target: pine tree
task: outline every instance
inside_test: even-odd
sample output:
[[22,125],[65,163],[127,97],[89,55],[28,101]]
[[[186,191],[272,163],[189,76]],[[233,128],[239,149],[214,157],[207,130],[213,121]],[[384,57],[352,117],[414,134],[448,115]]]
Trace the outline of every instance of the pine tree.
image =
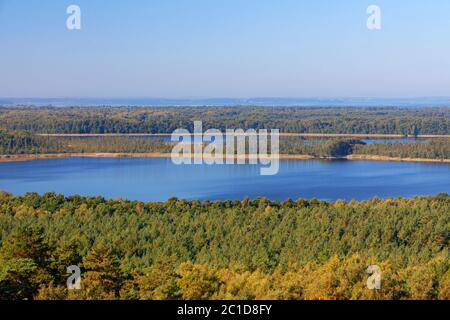
[[123,277],[120,271],[118,261],[111,248],[103,243],[97,243],[91,249],[83,261],[84,272],[82,275],[82,296],[86,299],[114,299],[118,297],[123,280]]
[[51,249],[45,240],[43,232],[41,229],[27,227],[23,227],[15,230],[12,234],[3,244],[0,250],[0,296],[6,299],[32,299],[34,295],[38,290],[39,286],[49,284],[53,279],[48,269]]

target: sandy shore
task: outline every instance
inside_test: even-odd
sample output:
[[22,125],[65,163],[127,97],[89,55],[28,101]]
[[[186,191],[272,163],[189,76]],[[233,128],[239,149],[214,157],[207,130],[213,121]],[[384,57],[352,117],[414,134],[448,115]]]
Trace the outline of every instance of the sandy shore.
[[[142,158],[171,158],[171,153],[61,153],[59,154],[41,154],[7,155],[0,155],[0,162],[14,162],[65,158]],[[410,162],[441,163],[450,163],[450,159],[437,159],[415,158],[401,158],[372,155],[350,155],[341,159],[352,160],[381,161]],[[331,160],[334,158],[318,158],[307,155],[302,155],[280,154],[280,160],[312,160],[316,159]],[[257,155],[247,155],[243,156],[231,155],[227,155],[224,159],[272,159],[267,156],[262,158]]]
[[374,155],[360,155],[356,154],[354,155],[350,155],[345,158],[348,160],[359,160],[374,161],[378,161],[411,162],[416,162],[437,163],[450,163],[450,159],[438,159],[416,158],[405,158],[393,157]]
[[130,158],[166,158],[171,156],[170,154],[162,153],[60,153],[56,154],[32,154],[10,155],[0,155],[0,162],[15,162],[22,161],[43,160],[47,159],[70,158],[74,158],[78,157],[83,158],[119,158],[123,157]]
[[[17,162],[22,161],[43,160],[47,159],[70,158],[143,158],[171,158],[171,153],[61,153],[59,154],[40,154],[8,155],[0,155],[0,162]],[[271,159],[269,156],[247,155],[242,156],[234,155],[226,155],[224,159]],[[315,158],[314,157],[306,155],[280,155],[280,159],[310,160]],[[193,155],[193,157],[199,157],[202,155]]]

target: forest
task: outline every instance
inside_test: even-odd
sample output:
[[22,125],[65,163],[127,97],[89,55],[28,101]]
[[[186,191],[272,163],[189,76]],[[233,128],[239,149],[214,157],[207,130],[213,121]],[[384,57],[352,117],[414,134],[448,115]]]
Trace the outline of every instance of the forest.
[[416,135],[423,134],[450,135],[450,107],[444,108],[395,108],[391,107],[369,108],[321,107],[322,108],[292,107],[170,107],[163,108],[153,107],[70,107],[63,108],[53,107],[30,107],[0,107],[0,128],[38,133],[76,133],[80,134],[93,133],[170,133],[179,128],[185,128],[192,132],[193,122],[201,119],[204,129],[215,128],[223,131],[227,129],[278,129],[282,132],[291,133],[336,133],[359,134],[387,134]]
[[[341,200],[331,203],[314,199],[278,202],[262,198],[239,201],[189,201],[173,198],[165,202],[149,203],[119,199],[107,200],[101,197],[64,196],[52,193],[14,196],[6,192],[0,192],[0,299],[268,299],[450,299],[450,196],[446,194],[429,197],[404,198],[345,202]],[[381,290],[367,290],[367,266],[376,264],[382,269]],[[81,290],[68,290],[66,268],[71,265],[81,266]]]
[[418,142],[396,143],[359,144],[351,151],[356,154],[373,155],[403,158],[413,158],[436,159],[450,159],[450,139],[434,139]]
[[21,154],[41,154],[64,153],[94,153],[98,152],[117,153],[147,153],[155,152],[170,153],[172,149],[173,144],[156,139],[121,137],[76,138],[56,137],[45,137],[22,131],[8,131],[0,129],[0,154],[8,155]]
[[[141,137],[128,137],[114,136],[81,138],[77,137],[68,137],[38,136],[34,134],[20,131],[8,131],[0,129],[0,154],[5,155],[36,154],[71,153],[170,153],[174,144],[166,141]],[[436,138],[424,141],[406,142],[390,142],[367,144],[360,140],[344,138],[318,138],[310,139],[298,137],[281,136],[279,153],[289,155],[306,155],[318,158],[345,157],[352,154],[365,155],[373,155],[403,158],[450,159],[450,138]]]
[[[178,128],[184,128],[192,132],[193,121],[200,119],[203,123],[203,129],[214,128],[221,130],[241,128],[246,129],[267,129],[278,128],[283,133],[354,134],[395,134],[407,136],[428,135],[450,135],[450,108],[344,108],[248,107],[170,107],[166,108],[148,107],[62,107],[0,107],[0,155],[70,153],[170,153],[173,146],[170,142],[140,137],[127,137],[113,136],[84,138],[44,136],[38,134],[96,134],[119,133],[135,134],[144,133],[171,133]],[[280,154],[306,155],[316,157],[344,157],[351,154],[386,156],[404,158],[450,159],[450,139],[436,139],[407,143],[379,143],[367,145],[359,140],[351,139],[325,139],[321,138],[309,139],[298,137],[283,136],[280,140]]]

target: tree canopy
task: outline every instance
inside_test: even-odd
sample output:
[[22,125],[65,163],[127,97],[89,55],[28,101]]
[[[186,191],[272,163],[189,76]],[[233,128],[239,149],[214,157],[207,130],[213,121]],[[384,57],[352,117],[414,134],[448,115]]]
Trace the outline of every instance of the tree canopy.
[[[333,203],[316,200],[272,201],[262,198],[239,201],[187,201],[174,198],[162,203],[149,203],[121,200],[107,200],[101,197],[63,196],[51,193],[40,196],[33,193],[15,197],[3,192],[0,197],[0,299],[299,299],[450,299],[449,253],[450,245],[450,195],[444,194],[433,197],[424,197],[344,202],[340,200]],[[79,265],[82,271],[82,290],[66,290],[66,268],[70,265]],[[367,267],[374,264],[380,266],[382,273],[382,289],[373,291],[366,288]]]

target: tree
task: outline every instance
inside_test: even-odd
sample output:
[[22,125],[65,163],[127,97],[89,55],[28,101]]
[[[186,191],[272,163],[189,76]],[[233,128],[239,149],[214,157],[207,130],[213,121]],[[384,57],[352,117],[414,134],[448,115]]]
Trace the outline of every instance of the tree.
[[20,227],[14,231],[11,235],[3,244],[0,250],[0,257],[4,260],[16,259],[23,258],[32,260],[38,267],[43,268],[47,267],[50,261],[49,259],[51,250],[45,239],[43,229],[28,227]]
[[54,276],[56,284],[66,285],[66,281],[68,276],[67,271],[67,267],[74,265],[81,266],[82,258],[80,254],[79,255],[78,241],[74,239],[73,240],[67,241],[60,243],[52,255],[51,260],[51,264],[50,268]]
[[217,273],[206,265],[198,265],[187,262],[186,263],[182,263],[178,269],[178,273],[180,277],[177,282],[180,288],[183,299],[192,300],[206,300],[211,298],[214,293],[218,291],[220,283]]
[[439,294],[439,299],[444,300],[450,300],[450,268],[442,278],[440,283]]
[[177,284],[178,276],[175,267],[175,261],[172,259],[168,259],[157,263],[145,272],[145,274],[140,276],[137,281],[140,291],[140,298],[147,300],[171,300],[180,298],[180,289]]
[[38,292],[33,299],[38,300],[64,300],[68,299],[69,293],[69,291],[66,286],[60,285],[55,285],[52,281],[49,285],[45,286],[41,286],[41,287]]
[[120,271],[118,261],[111,248],[103,243],[100,242],[94,245],[94,246],[83,260],[84,273],[82,275],[82,289],[81,293],[83,298],[88,299],[114,299],[118,297],[123,280],[123,277]]
[[36,293],[40,285],[44,285],[52,281],[53,278],[47,269],[50,263],[50,253],[51,249],[45,240],[42,229],[38,229],[29,227],[22,227],[15,230],[12,234],[3,244],[0,250],[0,261],[2,266],[0,279],[1,285],[1,290],[6,297],[22,299],[32,299],[34,294]]
[[13,259],[5,261],[0,261],[0,300],[17,300],[32,299],[38,288],[36,284],[33,280],[33,275],[35,274],[37,267],[35,263],[30,259],[22,259]]

